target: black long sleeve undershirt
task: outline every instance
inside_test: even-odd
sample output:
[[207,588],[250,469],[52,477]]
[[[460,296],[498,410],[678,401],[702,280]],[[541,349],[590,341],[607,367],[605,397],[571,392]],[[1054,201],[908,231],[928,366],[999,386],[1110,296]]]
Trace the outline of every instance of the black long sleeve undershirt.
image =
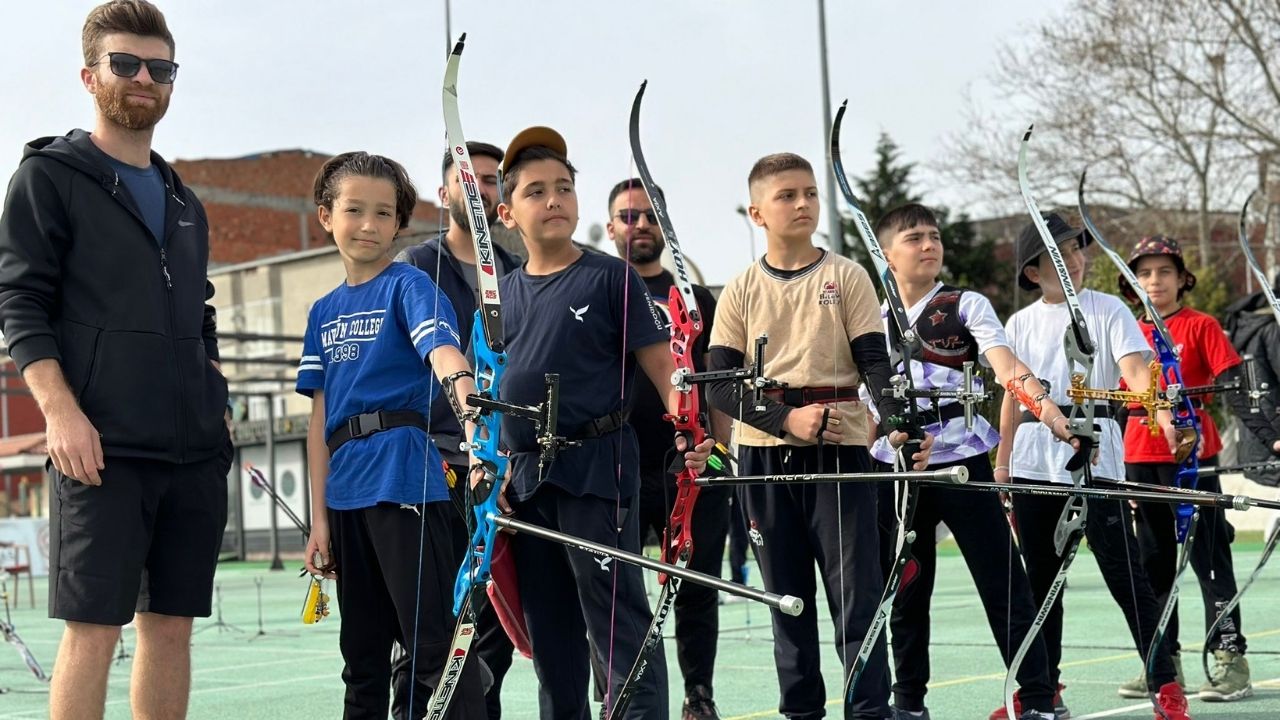
[[[727,380],[708,384],[707,396],[712,406],[728,415],[762,431],[780,438],[785,436],[784,423],[792,408],[768,397],[761,397],[762,410],[758,410],[752,394],[741,381]],[[745,354],[738,350],[722,346],[712,346],[709,350],[708,370],[715,371],[730,370],[745,367]]]
[[854,361],[860,370],[881,419],[879,426],[880,434],[887,435],[893,428],[887,427],[886,422],[888,418],[903,415],[907,408],[906,402],[885,393],[892,390],[891,378],[898,371],[890,365],[886,342],[886,336],[882,333],[867,333],[851,340],[851,349]]
[[[709,384],[707,394],[712,406],[728,415],[762,431],[780,438],[785,436],[784,424],[792,408],[768,397],[761,397],[763,409],[758,409],[752,394],[741,381],[722,381]],[[885,395],[883,391],[892,387],[890,381],[894,371],[889,362],[884,333],[868,333],[853,339],[850,344],[853,359],[870,391],[882,419],[904,412],[905,406],[901,400]],[[721,346],[712,346],[710,350],[709,370],[729,370],[746,366],[744,352]],[[881,431],[885,432],[882,422]]]
[[[1274,454],[1275,441],[1280,440],[1280,412],[1269,419],[1261,408],[1259,412],[1251,413],[1249,407],[1249,401],[1244,392],[1237,391],[1223,393],[1227,404],[1243,426],[1247,429]],[[1236,365],[1229,368],[1216,378],[1215,383],[1227,383],[1240,379],[1242,384],[1242,365]]]

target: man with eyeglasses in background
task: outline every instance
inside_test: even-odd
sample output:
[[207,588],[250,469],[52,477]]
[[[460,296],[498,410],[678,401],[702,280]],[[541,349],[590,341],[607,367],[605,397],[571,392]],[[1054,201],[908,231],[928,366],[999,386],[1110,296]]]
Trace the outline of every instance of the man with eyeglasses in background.
[[177,71],[173,37],[161,12],[145,0],[114,0],[92,9],[83,25],[81,82],[96,101],[95,128],[29,142],[10,184],[0,223],[0,330],[45,419],[47,447],[51,457],[49,614],[66,622],[51,681],[50,716],[55,720],[103,717],[109,667],[121,627],[132,620],[138,632],[129,698],[135,718],[180,718],[186,715],[190,685],[190,637],[193,618],[209,616],[214,572],[226,521],[228,473],[233,453],[226,418],[227,382],[219,369],[215,319],[207,273],[209,224],[200,202],[151,146],[154,128],[167,110]]
[[[639,510],[642,539],[651,529],[661,543],[676,496],[675,476],[671,473],[673,424],[664,418],[666,410],[659,391],[641,374],[637,374],[626,420],[634,430],[639,449],[641,482]],[[681,720],[719,720],[713,698],[712,679],[718,639],[718,592],[695,583],[683,583],[674,603],[677,656],[686,689]],[[671,321],[667,306],[670,289],[676,283],[672,274],[660,265],[665,243],[651,203],[639,180],[627,179],[612,187],[608,200],[610,219],[606,228],[619,256],[627,260],[642,278],[655,305]],[[689,568],[720,578],[729,520],[729,488],[701,488],[691,522],[694,548]],[[706,371],[706,357],[716,303],[709,289],[694,284],[693,291],[703,318],[703,332],[693,345],[695,370]],[[713,410],[708,435],[728,441],[731,421],[721,413]],[[700,408],[710,409],[704,395]]]

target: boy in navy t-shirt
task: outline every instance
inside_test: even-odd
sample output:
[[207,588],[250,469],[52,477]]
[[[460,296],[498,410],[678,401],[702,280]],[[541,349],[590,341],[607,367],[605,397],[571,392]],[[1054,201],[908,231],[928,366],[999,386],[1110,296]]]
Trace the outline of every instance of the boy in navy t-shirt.
[[[504,201],[498,213],[507,228],[518,228],[530,252],[526,266],[502,278],[508,363],[500,394],[506,402],[534,404],[543,400],[545,373],[560,373],[559,432],[582,445],[562,450],[552,464],[541,466],[534,430],[525,422],[504,422],[503,439],[511,451],[511,478],[505,500],[521,520],[639,553],[638,454],[635,438],[622,413],[637,363],[665,394],[667,407],[677,408],[677,395],[669,380],[675,368],[667,346],[669,331],[648,297],[644,281],[621,259],[581,251],[571,241],[578,219],[574,174],[564,139],[551,128],[535,127],[519,132],[504,154]],[[539,699],[542,717],[588,717],[589,637],[607,668],[607,705],[612,703],[637,656],[652,618],[639,569],[589,555],[540,539],[516,534],[512,544],[540,688]],[[638,685],[627,718],[667,718],[668,710],[665,663],[661,652],[655,652],[651,666]],[[715,441],[710,438],[684,455],[688,466],[701,470]]]
[[[306,551],[307,570],[337,577],[337,597],[342,614],[340,645],[344,660],[345,718],[387,718],[392,646],[397,641],[412,651],[415,681],[396,706],[410,708],[408,717],[421,718],[445,663],[451,637],[452,582],[458,553],[450,531],[450,506],[441,457],[428,436],[431,402],[445,382],[457,398],[475,393],[473,375],[460,351],[453,307],[423,271],[391,260],[392,239],[407,224],[418,195],[401,166],[386,158],[359,152],[335,156],[322,167],[313,189],[320,222],[336,241],[346,272],[346,281],[314,304],[309,314],[296,390],[314,398],[307,444],[312,494],[312,529]],[[449,717],[481,718],[486,711],[478,672],[465,670]]]

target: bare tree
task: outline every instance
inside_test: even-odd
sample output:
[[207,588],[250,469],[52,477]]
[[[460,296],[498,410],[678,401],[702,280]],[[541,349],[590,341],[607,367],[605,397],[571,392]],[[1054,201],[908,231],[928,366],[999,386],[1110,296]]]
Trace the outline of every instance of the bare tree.
[[[1211,71],[1207,76],[1190,73],[1181,78],[1232,120],[1235,140],[1249,144],[1257,152],[1280,152],[1280,0],[1200,0],[1194,4],[1205,4],[1219,21],[1213,26],[1194,27],[1191,37],[1200,49],[1211,58]],[[1216,41],[1224,31],[1230,42],[1220,46]],[[1187,4],[1193,0],[1179,0],[1175,4]]]
[[1016,198],[1015,164],[1020,126],[1025,119],[1041,119],[1033,144],[1033,180],[1043,200],[1073,205],[1079,172],[1088,165],[1091,199],[1134,209],[1163,208],[1196,211],[1200,265],[1209,263],[1212,207],[1227,207],[1246,181],[1260,151],[1280,144],[1280,91],[1275,64],[1280,53],[1280,0],[1083,0],[1035,28],[1030,39],[1002,48],[993,81],[1009,107],[997,117],[971,103],[965,131],[952,137],[945,163],[937,169],[982,200],[1006,203]]

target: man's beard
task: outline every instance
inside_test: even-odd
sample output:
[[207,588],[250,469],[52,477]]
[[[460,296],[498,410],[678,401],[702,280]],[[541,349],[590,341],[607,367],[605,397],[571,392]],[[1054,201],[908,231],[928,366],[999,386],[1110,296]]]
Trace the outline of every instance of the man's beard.
[[129,103],[125,97],[132,89],[127,85],[117,88],[101,83],[94,94],[97,105],[105,117],[114,123],[129,130],[138,131],[152,129],[167,112],[169,99],[164,93],[155,93],[156,104],[149,107]]
[[641,265],[647,264],[661,259],[665,245],[660,239],[654,237],[650,239],[650,245],[642,247],[633,242],[624,242],[623,245],[629,255],[630,262]]
[[[454,223],[463,228],[470,228],[469,221],[470,214],[469,207],[466,203],[464,198],[450,198],[449,205],[449,215]],[[485,213],[487,224],[492,228],[497,219],[496,203],[492,205],[485,205]]]

